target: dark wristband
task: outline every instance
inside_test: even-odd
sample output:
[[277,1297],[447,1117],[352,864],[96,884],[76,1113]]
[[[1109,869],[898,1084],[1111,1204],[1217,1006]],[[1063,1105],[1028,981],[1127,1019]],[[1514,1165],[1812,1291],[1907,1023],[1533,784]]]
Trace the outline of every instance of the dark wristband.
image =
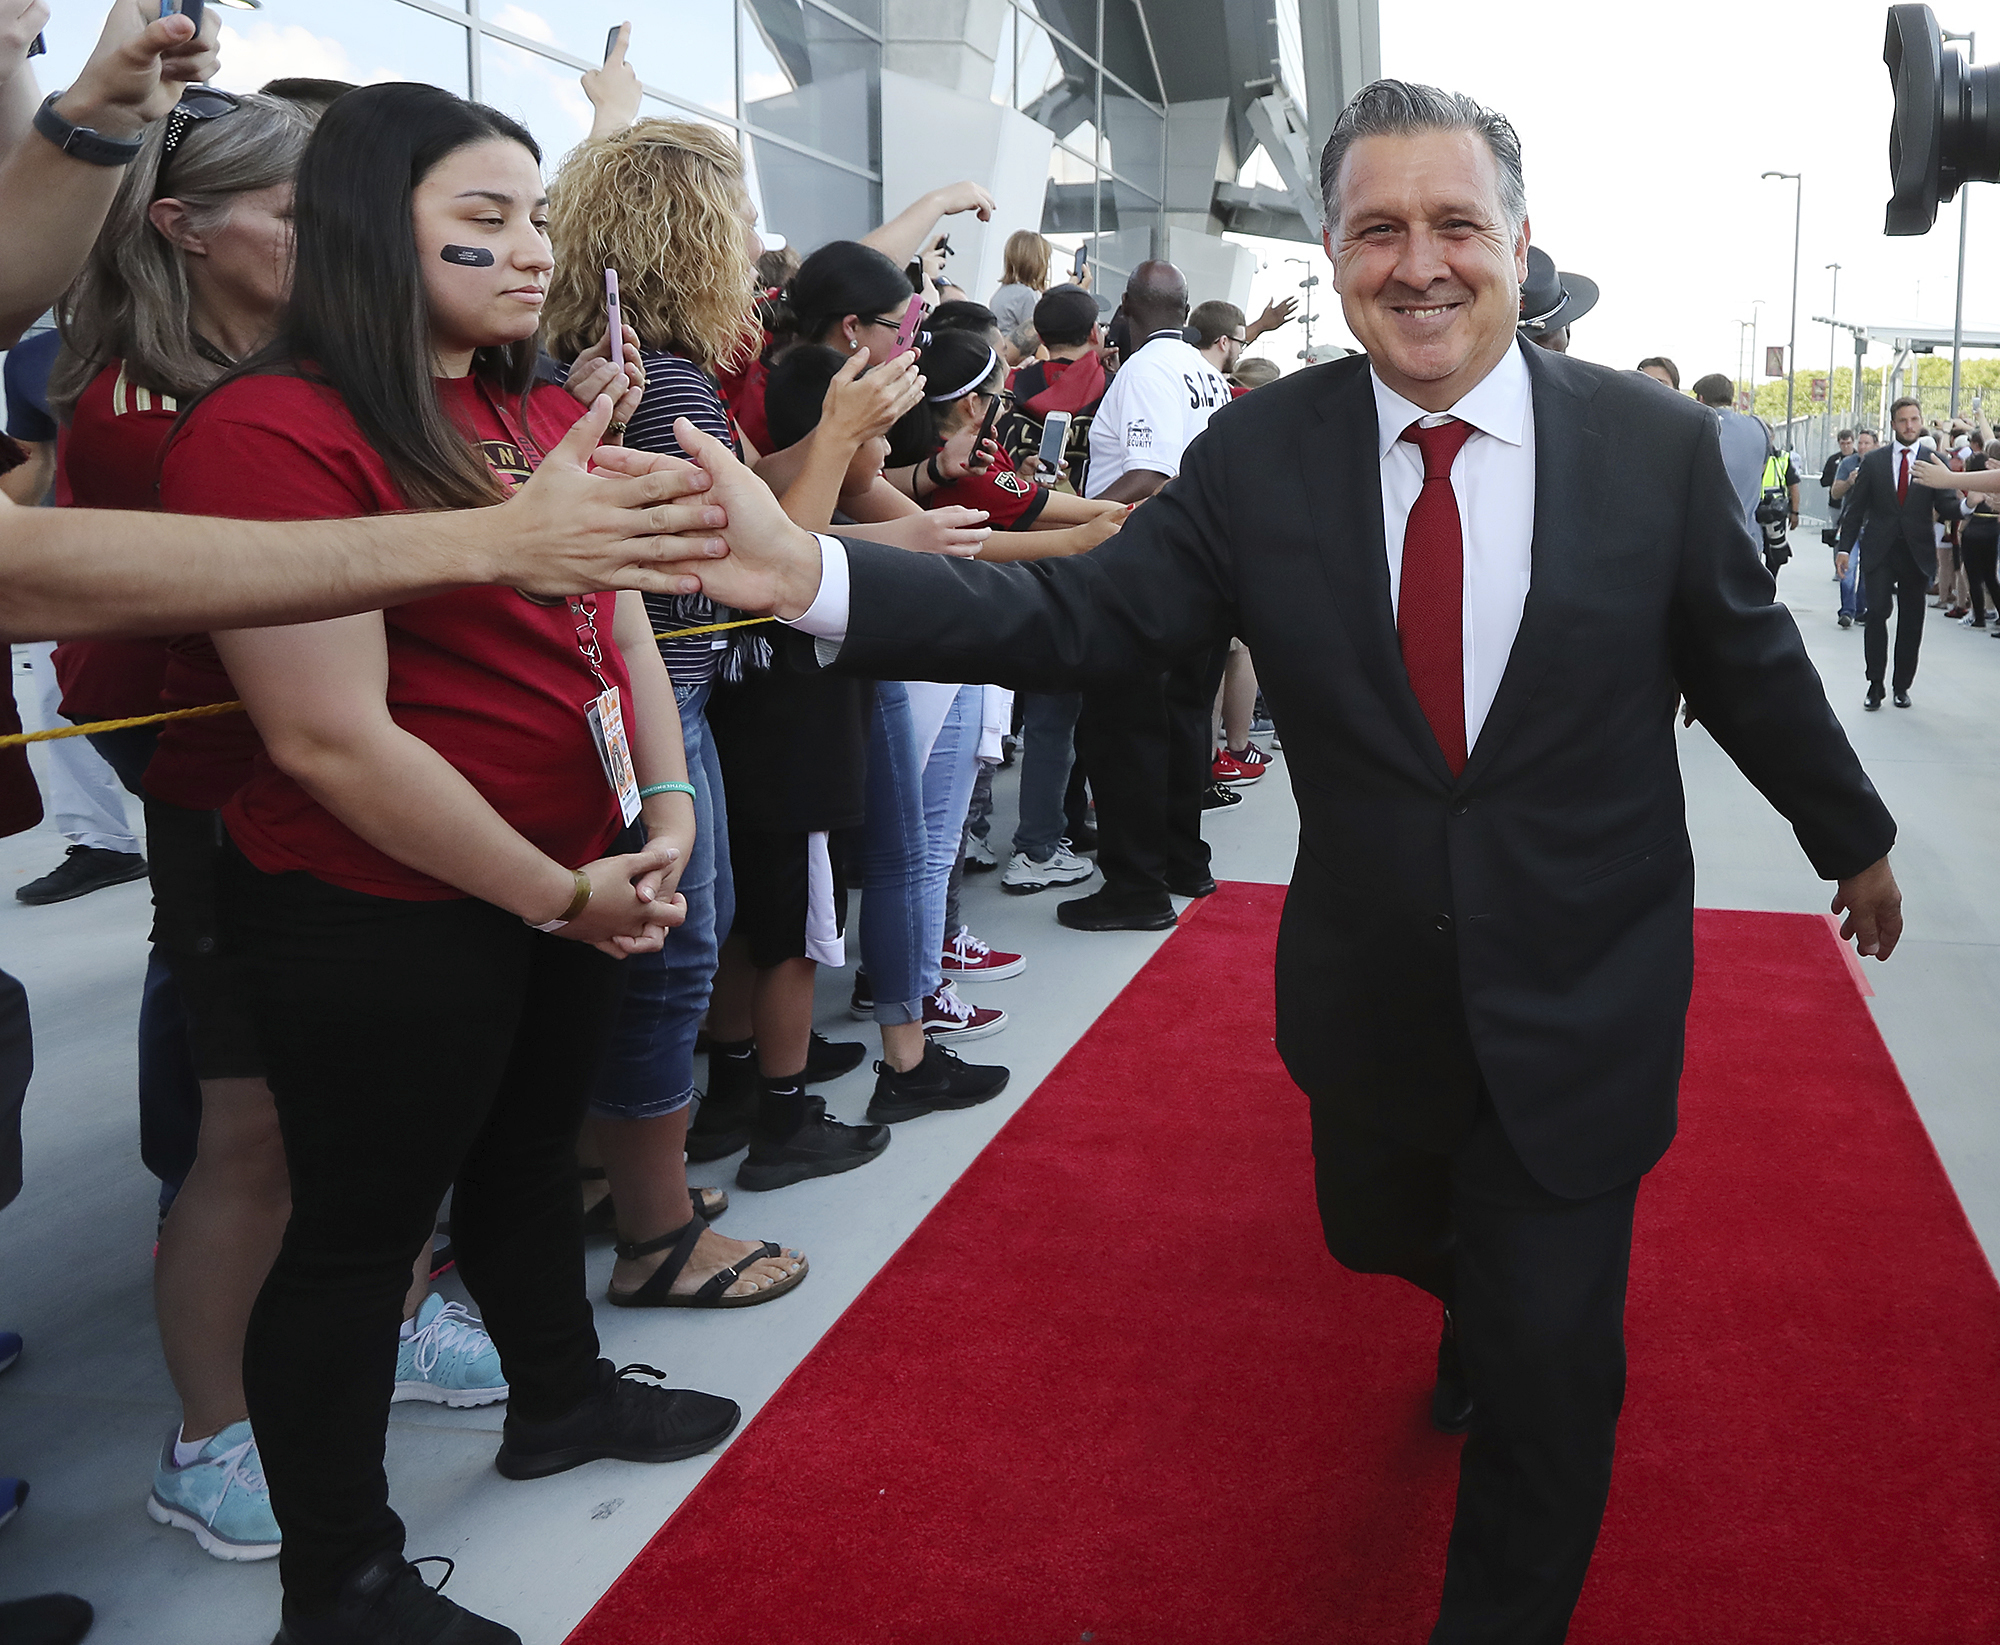
[[934,452],[924,465],[924,471],[930,479],[934,489],[942,489],[947,483],[939,469],[937,460],[938,454]]
[[139,153],[144,139],[118,139],[107,137],[87,127],[75,125],[55,111],[54,105],[67,90],[52,93],[42,102],[33,119],[34,129],[63,152],[71,157],[90,164],[109,167],[129,164]]

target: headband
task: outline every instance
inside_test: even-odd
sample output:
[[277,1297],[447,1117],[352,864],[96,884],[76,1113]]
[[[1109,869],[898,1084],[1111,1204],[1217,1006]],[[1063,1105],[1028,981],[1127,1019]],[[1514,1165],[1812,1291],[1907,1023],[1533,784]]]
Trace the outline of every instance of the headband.
[[997,353],[989,344],[985,365],[973,379],[960,388],[943,393],[926,395],[927,402],[935,404],[949,403],[971,394],[991,377],[1000,364]]

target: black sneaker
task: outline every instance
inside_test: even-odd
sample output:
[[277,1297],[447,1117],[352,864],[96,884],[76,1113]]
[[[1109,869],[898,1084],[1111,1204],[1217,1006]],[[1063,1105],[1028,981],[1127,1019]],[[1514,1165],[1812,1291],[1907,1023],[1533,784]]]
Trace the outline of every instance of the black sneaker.
[[718,1050],[710,1050],[708,1090],[699,1100],[687,1134],[685,1149],[688,1161],[698,1163],[721,1159],[742,1149],[749,1143],[757,1114],[760,1085],[754,1048],[748,1056],[730,1056]]
[[273,1645],[521,1645],[520,1636],[511,1629],[465,1610],[428,1585],[412,1563],[394,1553],[384,1552],[373,1557],[345,1580],[330,1612],[314,1616],[296,1614],[288,1601]]
[[1011,1071],[1001,1066],[967,1064],[946,1047],[927,1040],[923,1059],[914,1069],[899,1073],[884,1061],[874,1064],[879,1079],[866,1115],[870,1121],[891,1125],[938,1110],[956,1110],[977,1106],[999,1095],[1007,1086]]
[[640,1363],[613,1369],[610,1360],[598,1361],[598,1388],[575,1410],[555,1422],[529,1423],[510,1413],[503,1424],[503,1444],[495,1457],[497,1471],[509,1479],[540,1478],[603,1458],[662,1464],[695,1456],[716,1448],[736,1428],[742,1412],[733,1400],[696,1391],[668,1388],[629,1379],[635,1374],[663,1381],[665,1373]]
[[824,1098],[803,1095],[782,1097],[766,1090],[758,1134],[736,1176],[737,1185],[752,1191],[770,1191],[813,1178],[854,1170],[878,1157],[889,1146],[890,1134],[883,1124],[852,1126],[826,1117]]
[[872,1021],[874,1006],[872,985],[865,972],[857,972],[849,1004],[849,1015],[858,1021]]
[[803,1079],[806,1084],[824,1083],[841,1077],[858,1067],[867,1052],[863,1042],[832,1042],[814,1031],[810,1038],[807,1062]]
[[15,896],[22,904],[43,905],[70,900],[104,888],[145,878],[148,864],[142,855],[77,845],[68,848],[63,863],[49,873],[16,889]]
[[1211,783],[1203,792],[1200,807],[1203,812],[1225,810],[1243,804],[1243,794],[1237,790],[1219,783]]
[[75,1596],[57,1593],[41,1595],[0,1603],[0,1639],[11,1645],[76,1645],[90,1632],[94,1613],[87,1602]]

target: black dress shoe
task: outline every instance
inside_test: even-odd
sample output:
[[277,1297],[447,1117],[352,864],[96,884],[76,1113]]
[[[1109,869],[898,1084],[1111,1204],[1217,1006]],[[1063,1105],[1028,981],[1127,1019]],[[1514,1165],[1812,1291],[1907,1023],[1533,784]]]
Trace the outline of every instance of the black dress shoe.
[[1060,904],[1056,911],[1058,922],[1072,929],[1101,932],[1126,930],[1151,931],[1171,929],[1177,922],[1173,908],[1163,900],[1158,906],[1114,899],[1107,890]]
[[1899,708],[1907,708],[1911,706],[1911,699],[1907,690],[1899,689],[1893,693],[1893,703]]
[[1871,683],[1864,701],[1864,706],[1867,711],[1877,711],[1884,701],[1885,694],[1883,688],[1879,684]]
[[1199,899],[1214,894],[1218,888],[1217,883],[1212,877],[1204,876],[1200,879],[1181,882],[1168,881],[1168,889],[1171,895],[1194,899]]
[[1473,1411],[1473,1400],[1465,1380],[1451,1317],[1446,1311],[1438,1353],[1437,1376],[1431,1401],[1431,1422],[1438,1431],[1449,1434],[1462,1434],[1470,1428]]

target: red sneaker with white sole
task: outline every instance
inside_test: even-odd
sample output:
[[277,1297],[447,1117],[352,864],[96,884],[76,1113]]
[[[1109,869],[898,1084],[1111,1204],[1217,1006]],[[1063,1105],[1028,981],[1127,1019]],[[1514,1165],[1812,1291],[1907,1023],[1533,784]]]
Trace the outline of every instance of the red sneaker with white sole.
[[996,981],[1016,977],[1026,969],[1024,956],[995,950],[962,925],[946,945],[941,961],[944,977],[949,981]]
[[1225,787],[1236,788],[1249,786],[1260,780],[1265,775],[1263,764],[1249,765],[1236,755],[1224,750],[1215,755],[1212,766],[1212,781]]
[[996,1008],[976,1007],[958,997],[950,980],[946,979],[938,990],[925,998],[923,1025],[927,1036],[940,1043],[950,1044],[987,1036],[1003,1029],[1008,1021],[1007,1012]]

